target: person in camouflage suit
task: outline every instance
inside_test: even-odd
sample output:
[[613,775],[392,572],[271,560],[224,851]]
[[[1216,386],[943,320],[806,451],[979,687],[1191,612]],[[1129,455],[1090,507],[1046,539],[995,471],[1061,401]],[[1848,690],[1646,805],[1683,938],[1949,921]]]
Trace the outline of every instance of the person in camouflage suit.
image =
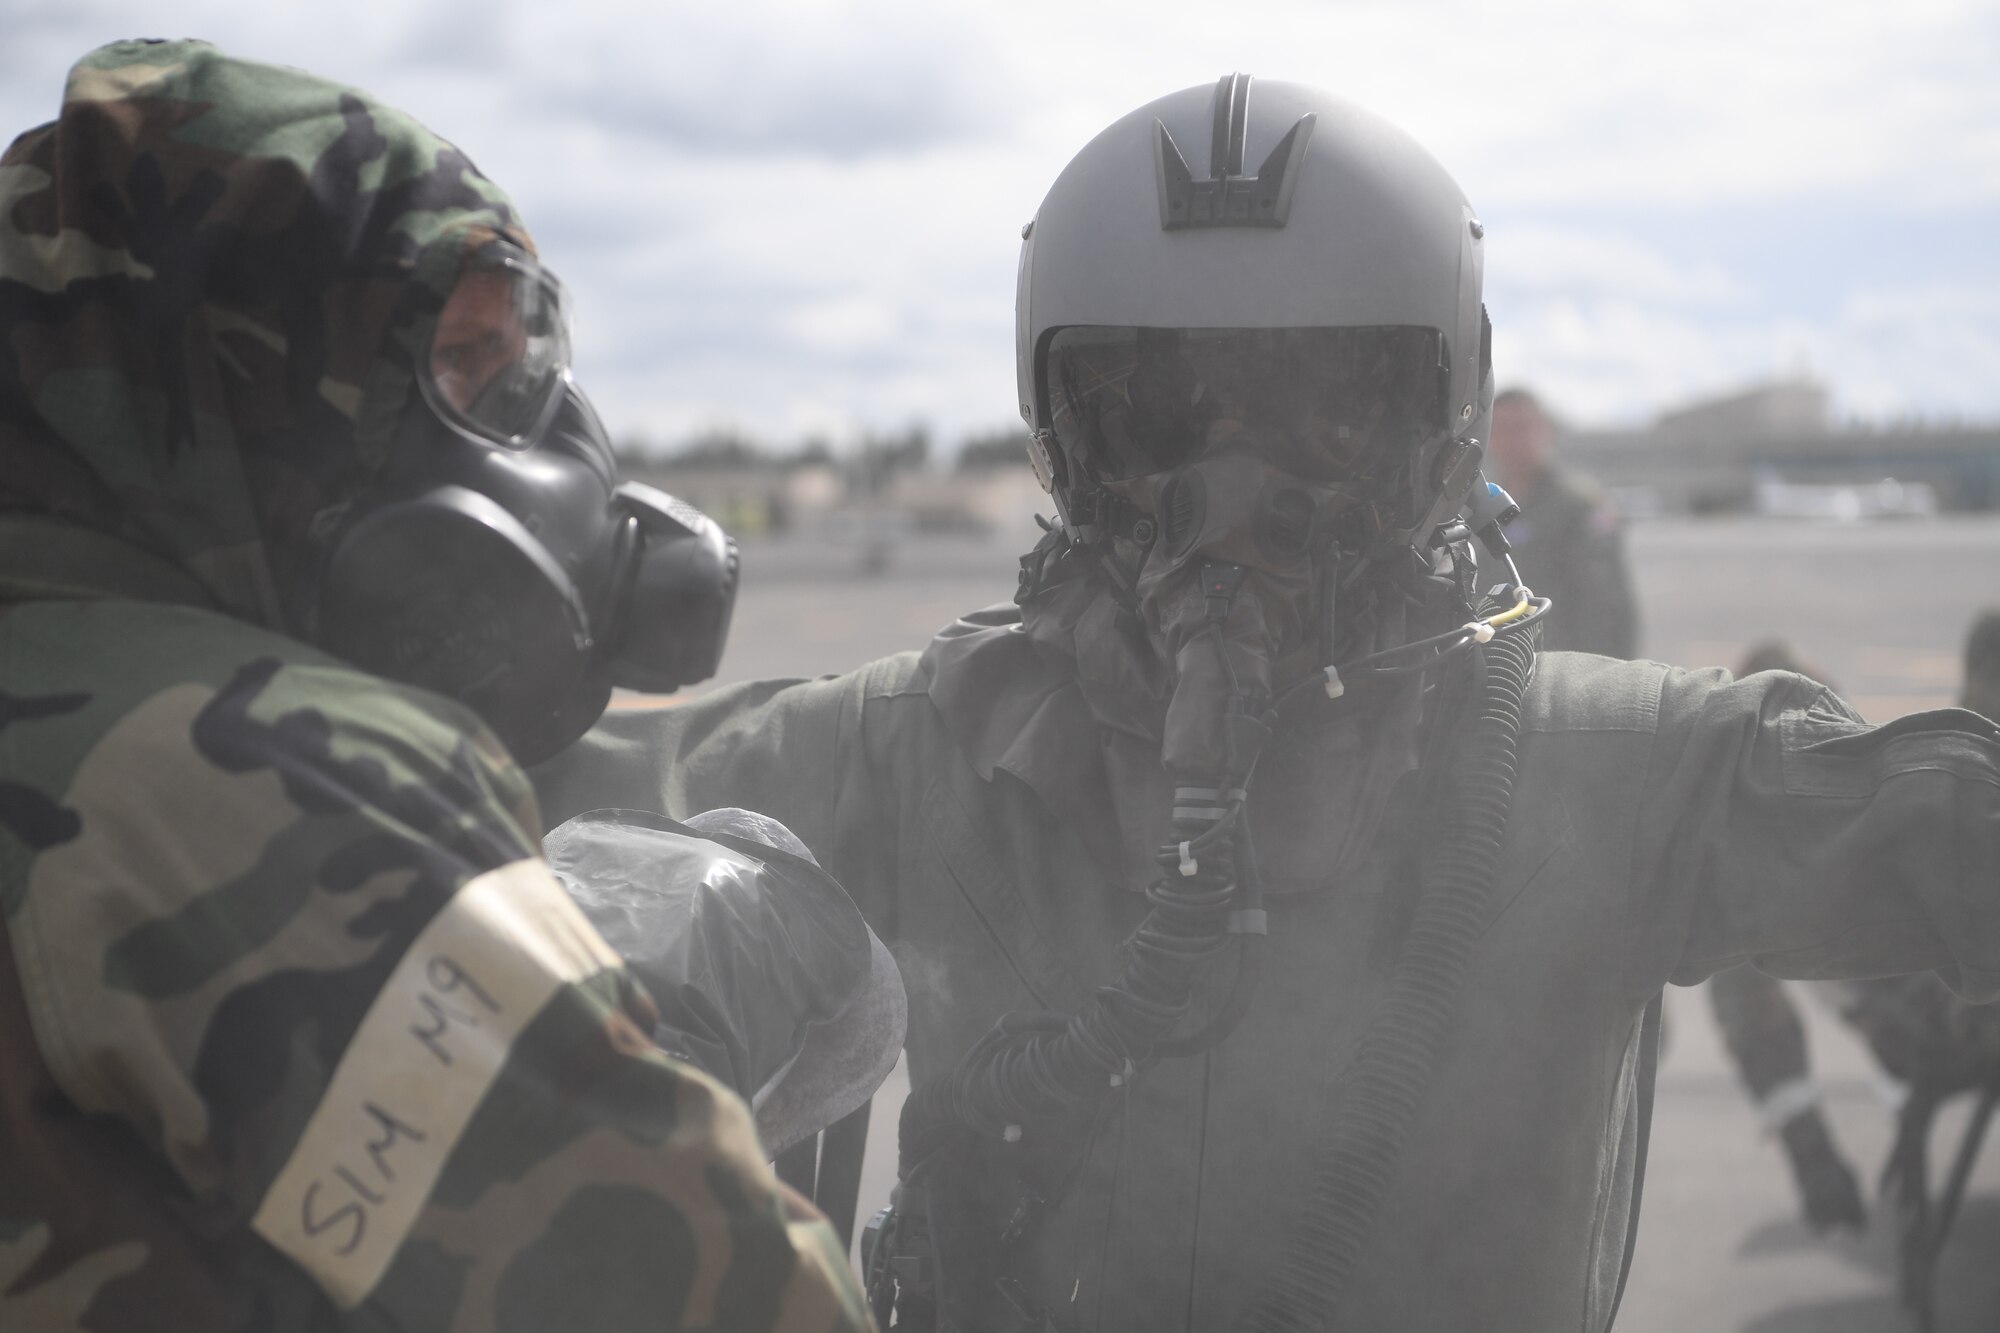
[[128,43],[93,51],[71,70],[58,120],[21,136],[0,160],[0,1018],[0,1329],[33,1330],[388,1328],[846,1330],[868,1322],[832,1230],[768,1171],[744,1105],[649,1042],[653,1007],[540,860],[537,805],[522,772],[480,720],[459,703],[349,668],[302,641],[297,606],[328,524],[390,466],[393,427],[414,404],[412,360],[470,248],[495,235],[530,245],[509,202],[458,150],[365,95],[291,71],[229,59],[203,43]]

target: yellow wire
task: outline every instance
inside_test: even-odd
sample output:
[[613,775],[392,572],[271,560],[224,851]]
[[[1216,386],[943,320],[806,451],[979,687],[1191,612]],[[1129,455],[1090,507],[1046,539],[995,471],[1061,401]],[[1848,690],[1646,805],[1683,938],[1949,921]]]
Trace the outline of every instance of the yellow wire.
[[1528,614],[1532,608],[1532,601],[1523,594],[1512,608],[1484,619],[1487,625],[1497,627],[1521,618]]

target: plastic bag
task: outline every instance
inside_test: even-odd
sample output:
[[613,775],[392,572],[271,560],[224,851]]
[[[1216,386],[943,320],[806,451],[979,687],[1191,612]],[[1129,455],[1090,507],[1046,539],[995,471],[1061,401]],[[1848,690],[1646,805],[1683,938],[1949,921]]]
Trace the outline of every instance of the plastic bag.
[[671,1053],[690,1059],[751,1101],[767,1151],[773,1156],[865,1102],[893,1066],[906,1027],[906,1001],[895,965],[845,892],[781,823],[739,809],[706,812],[685,825],[644,811],[596,810],[577,816],[549,833],[543,848],[561,883],[661,1008],[655,1040]]

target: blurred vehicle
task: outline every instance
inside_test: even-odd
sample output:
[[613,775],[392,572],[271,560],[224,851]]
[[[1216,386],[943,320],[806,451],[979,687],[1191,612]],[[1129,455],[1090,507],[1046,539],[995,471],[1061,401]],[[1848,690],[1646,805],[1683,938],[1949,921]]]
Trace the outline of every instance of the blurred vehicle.
[[1622,519],[1628,521],[1657,518],[1670,512],[1666,498],[1656,486],[1645,484],[1626,484],[1604,487],[1605,492]]
[[1790,482],[1769,476],[1757,479],[1752,490],[1753,512],[1763,516],[1836,521],[1854,521],[1866,519],[1932,517],[1940,510],[1936,489],[1928,483],[1902,482],[1888,477],[1872,484]]

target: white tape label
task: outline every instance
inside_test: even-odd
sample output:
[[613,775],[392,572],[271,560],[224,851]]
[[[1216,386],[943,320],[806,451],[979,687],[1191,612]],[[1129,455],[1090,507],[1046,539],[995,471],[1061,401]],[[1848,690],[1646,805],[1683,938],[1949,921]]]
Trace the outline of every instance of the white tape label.
[[360,1024],[293,1152],[270,1186],[251,1224],[259,1234],[306,1269],[342,1309],[358,1305],[380,1280],[427,1199],[453,1147],[504,1064],[515,1039],[560,987],[621,964],[541,860],[530,858],[487,873],[464,884],[412,943]]

